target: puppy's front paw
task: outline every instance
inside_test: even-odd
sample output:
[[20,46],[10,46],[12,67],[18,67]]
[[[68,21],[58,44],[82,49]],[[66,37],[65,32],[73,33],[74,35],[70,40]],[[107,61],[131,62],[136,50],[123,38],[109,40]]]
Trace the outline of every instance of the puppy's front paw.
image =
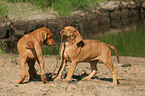
[[117,82],[113,82],[112,84],[113,86],[117,86]]
[[83,78],[82,81],[86,81],[92,79],[88,76],[87,76]]
[[47,84],[50,83],[46,80],[42,80],[42,84]]
[[65,81],[70,81],[70,79],[69,78],[65,78]]
[[24,81],[16,80],[15,83],[20,84],[24,83],[22,82]]
[[53,81],[57,81],[61,79],[60,77],[56,77]]

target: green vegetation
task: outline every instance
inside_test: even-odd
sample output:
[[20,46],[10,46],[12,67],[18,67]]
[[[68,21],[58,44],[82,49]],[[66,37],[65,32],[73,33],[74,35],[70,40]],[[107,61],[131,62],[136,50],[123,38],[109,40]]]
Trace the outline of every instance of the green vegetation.
[[85,11],[87,8],[87,7],[96,5],[98,2],[113,1],[134,1],[132,0],[55,0],[55,2],[53,2],[52,7],[55,11],[57,11],[60,16],[64,16],[71,15],[73,11],[80,9]]
[[[132,0],[7,0],[3,1],[5,0],[0,0],[0,18],[6,15],[8,15],[7,13],[8,11],[11,12],[11,10],[15,11],[22,9],[23,9],[22,11],[22,12],[25,11],[24,9],[32,9],[28,11],[33,11],[37,6],[37,9],[42,9],[44,11],[48,10],[48,8],[58,12],[59,16],[65,16],[72,15],[72,12],[79,9],[84,10],[86,10],[89,6],[93,6],[97,4],[98,2],[111,1],[134,1]],[[18,3],[22,3],[20,4],[23,5],[23,6],[19,6],[19,8],[16,7],[16,8],[11,7],[12,3],[15,7],[16,5],[17,7]],[[27,8],[24,8],[24,4],[25,5],[29,4],[27,5],[30,5],[25,7]],[[25,15],[25,14],[26,13],[22,14]],[[21,14],[20,12],[19,14]],[[9,5],[11,6],[8,6]]]
[[[86,8],[86,7],[95,5],[95,3],[96,5],[98,1],[96,0],[56,0],[52,5],[53,9],[57,11],[60,16],[64,16],[71,15],[72,12],[76,10],[81,9],[85,10]],[[103,0],[98,0],[101,1],[105,1]]]
[[18,3],[30,3],[35,5],[43,9],[47,8],[47,7],[51,6],[51,4],[56,0],[6,0],[7,2]]
[[1,5],[0,3],[0,18],[7,16],[8,12],[7,10],[7,6],[5,5]]

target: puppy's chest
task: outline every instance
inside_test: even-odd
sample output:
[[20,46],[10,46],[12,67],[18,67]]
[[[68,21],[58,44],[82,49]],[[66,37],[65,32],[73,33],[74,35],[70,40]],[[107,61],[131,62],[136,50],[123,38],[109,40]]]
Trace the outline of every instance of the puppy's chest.
[[64,52],[64,57],[69,61],[71,61],[76,58],[76,53],[77,55],[76,50],[77,49],[73,46],[69,47],[66,47],[65,51]]
[[64,55],[65,59],[68,59],[66,60],[71,61],[72,56],[70,55],[72,55],[71,50],[68,49],[64,51]]
[[65,59],[68,59],[66,60],[71,61],[75,58],[77,57],[75,57],[76,55],[75,56],[76,52],[76,46],[74,45],[69,45],[69,43],[66,43],[64,54]]

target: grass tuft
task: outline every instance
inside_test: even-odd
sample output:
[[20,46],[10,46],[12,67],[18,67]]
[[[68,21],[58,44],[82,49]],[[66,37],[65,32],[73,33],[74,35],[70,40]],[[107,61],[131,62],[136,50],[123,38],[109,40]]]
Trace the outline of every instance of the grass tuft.
[[0,4],[0,18],[6,17],[8,13],[7,9],[8,7],[6,5]]
[[95,5],[95,3],[96,5],[98,1],[94,0],[57,0],[52,4],[52,8],[56,11],[58,12],[59,16],[66,16],[71,15],[73,11],[80,9],[86,9],[86,7]]

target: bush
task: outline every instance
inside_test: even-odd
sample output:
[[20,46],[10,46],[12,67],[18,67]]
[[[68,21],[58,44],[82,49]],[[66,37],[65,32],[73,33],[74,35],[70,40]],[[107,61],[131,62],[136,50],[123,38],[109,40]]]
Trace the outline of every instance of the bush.
[[60,16],[64,16],[71,15],[72,11],[82,8],[80,9],[86,9],[84,8],[91,5],[95,5],[97,2],[97,0],[55,0],[57,1],[53,2],[52,6],[55,11],[57,11]]

